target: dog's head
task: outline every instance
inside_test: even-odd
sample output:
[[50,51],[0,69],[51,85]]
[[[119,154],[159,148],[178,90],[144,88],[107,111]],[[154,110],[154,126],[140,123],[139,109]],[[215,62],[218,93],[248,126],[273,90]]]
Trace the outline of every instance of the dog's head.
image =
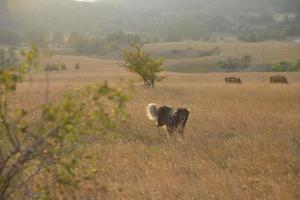
[[188,109],[184,108],[178,108],[177,111],[176,110],[174,117],[175,115],[175,120],[177,125],[182,125],[184,127],[187,121],[190,114],[190,111]]

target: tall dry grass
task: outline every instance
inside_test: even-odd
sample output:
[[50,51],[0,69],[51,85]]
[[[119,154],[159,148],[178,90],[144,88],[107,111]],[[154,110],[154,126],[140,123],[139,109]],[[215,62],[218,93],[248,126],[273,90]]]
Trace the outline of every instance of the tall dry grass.
[[[77,170],[76,178],[79,187],[71,190],[64,188],[52,186],[51,191],[54,198],[95,199],[228,199],[300,199],[300,95],[299,74],[286,74],[292,83],[288,85],[271,85],[267,83],[270,74],[242,74],[242,78],[247,81],[242,85],[227,85],[222,82],[226,74],[180,75],[170,73],[168,78],[153,90],[149,90],[137,87],[128,108],[131,119],[131,128],[122,130],[124,135],[121,139],[110,142],[97,141],[96,147],[83,147],[74,153],[82,160],[83,166]],[[191,109],[191,115],[187,125],[185,142],[181,143],[173,139],[166,141],[158,135],[154,122],[147,120],[145,113],[145,107],[149,102],[154,102],[160,105],[167,104],[177,107],[185,106]],[[106,78],[114,82],[118,77],[111,78],[97,74],[79,74],[75,72],[74,76],[70,75],[63,80],[63,74],[52,75],[51,96],[66,84],[74,83],[76,88],[93,81],[99,82]],[[30,107],[31,103],[37,104],[43,100],[43,79],[37,78],[38,86],[31,88],[26,84],[19,88],[19,98],[17,103],[26,105]],[[47,174],[41,174],[38,179],[47,181]],[[73,80],[77,78],[76,85]]]

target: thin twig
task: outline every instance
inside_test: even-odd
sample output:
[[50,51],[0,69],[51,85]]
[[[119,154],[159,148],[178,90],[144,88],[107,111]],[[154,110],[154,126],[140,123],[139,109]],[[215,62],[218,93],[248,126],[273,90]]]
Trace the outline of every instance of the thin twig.
[[19,184],[18,184],[14,190],[10,193],[8,193],[7,198],[12,198],[10,197],[14,194],[28,182],[32,180],[44,167],[45,165],[45,163],[42,163],[36,170],[36,171],[29,176],[29,177]]
[[5,97],[2,97],[2,108],[0,112],[0,116],[3,124],[6,130],[6,133],[10,142],[17,152],[18,151],[20,150],[20,143],[16,135],[13,135],[13,131],[11,131],[11,128],[7,120],[7,103]]

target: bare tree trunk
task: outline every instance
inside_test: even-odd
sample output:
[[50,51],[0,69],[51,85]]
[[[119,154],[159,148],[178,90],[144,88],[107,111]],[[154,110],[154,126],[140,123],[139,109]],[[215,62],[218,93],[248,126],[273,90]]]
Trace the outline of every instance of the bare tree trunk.
[[155,80],[153,80],[155,79],[151,80],[151,87],[154,88],[155,86]]
[[152,81],[149,80],[145,78],[143,78],[145,87],[150,88],[152,85]]

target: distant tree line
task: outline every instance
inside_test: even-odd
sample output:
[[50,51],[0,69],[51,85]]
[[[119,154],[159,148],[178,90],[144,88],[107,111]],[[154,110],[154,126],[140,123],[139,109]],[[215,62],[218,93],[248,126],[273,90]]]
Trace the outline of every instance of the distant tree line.
[[[218,62],[219,68],[227,72],[235,72],[251,68],[252,58],[250,55],[244,55],[243,57],[239,58],[233,57],[229,57],[223,60]],[[282,61],[276,64],[263,66],[258,66],[264,71],[283,72],[293,72],[300,71],[300,58],[298,61],[294,63],[286,61]]]
[[250,55],[246,55],[241,58],[239,58],[229,57],[224,60],[220,61],[219,61],[218,65],[219,63],[220,68],[228,72],[232,72],[239,71],[245,69],[249,67],[252,61],[252,57]]
[[122,31],[118,31],[110,34],[103,38],[101,37],[91,37],[87,36],[77,33],[73,33],[71,34],[68,42],[71,48],[73,48],[77,53],[84,54],[89,54],[104,55],[110,52],[119,51],[122,46],[130,44],[129,43],[129,41],[135,40],[142,41],[141,37],[135,34],[127,34]]
[[[9,19],[10,17],[2,6],[0,13],[0,44],[17,45],[22,42],[29,43],[33,42],[37,44],[41,47],[47,46],[47,43],[58,44],[64,39],[63,36],[71,32],[78,33],[84,29],[86,35],[75,36],[80,40],[77,44],[71,43],[79,52],[95,52],[102,54],[105,52],[115,50],[129,37],[136,34],[145,35],[149,40],[149,42],[175,42],[185,40],[209,40],[213,37],[224,35],[238,36],[241,41],[250,42],[257,42],[271,39],[282,40],[289,36],[295,36],[300,35],[300,0],[258,0],[254,1],[249,4],[249,0],[236,0],[218,1],[211,4],[211,0],[203,0],[199,1],[191,0],[187,0],[183,2],[171,0],[166,0],[162,2],[158,0],[149,1],[143,0],[136,6],[136,1],[132,1],[116,6],[108,7],[103,4],[97,4],[91,5],[84,3],[80,3],[73,1],[65,1],[53,0],[47,2],[47,9],[42,12],[38,12],[39,4],[35,5],[31,12],[25,11],[20,13],[16,12],[13,19]],[[278,15],[282,15],[282,13],[286,13],[286,17],[282,19],[278,19]],[[86,45],[81,46],[82,42]],[[121,29],[125,31],[117,31]],[[98,46],[102,46],[101,50]]]
[[285,16],[283,20],[278,22],[274,20],[272,15],[268,14],[263,18],[252,17],[247,17],[243,16],[240,20],[240,24],[243,24],[243,27],[239,28],[239,40],[247,42],[259,42],[272,39],[281,40],[285,40],[289,36],[296,36],[300,35],[300,14],[296,15],[293,17]]

